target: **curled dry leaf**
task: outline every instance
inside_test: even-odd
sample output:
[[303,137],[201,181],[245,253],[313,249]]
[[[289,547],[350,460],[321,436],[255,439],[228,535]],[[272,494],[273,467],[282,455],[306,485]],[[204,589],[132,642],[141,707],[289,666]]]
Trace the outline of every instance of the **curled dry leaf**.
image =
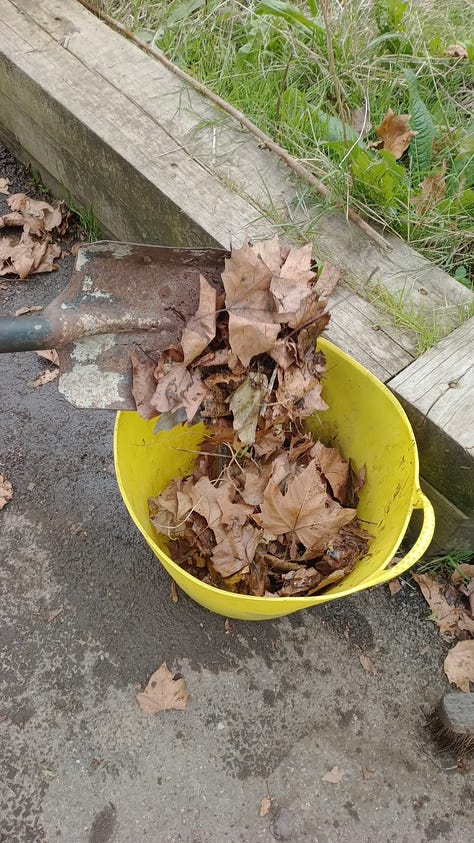
[[329,783],[336,784],[340,783],[343,777],[344,777],[345,771],[341,769],[336,765],[324,774],[321,778],[322,781]]
[[465,607],[462,595],[458,594],[459,600],[453,599],[454,595],[450,594],[448,599],[446,592],[447,586],[437,581],[426,574],[416,574],[412,577],[418,584],[433,614],[433,619],[438,626],[440,633],[452,636],[464,637],[466,631],[474,636],[474,620],[471,614]]
[[34,380],[28,384],[34,388],[37,388],[46,384],[54,380],[58,377],[59,373],[59,369],[53,370],[47,369],[39,374]]
[[0,510],[4,508],[8,502],[12,499],[13,495],[13,488],[11,483],[7,479],[7,478],[0,474]]
[[397,115],[390,108],[376,131],[380,142],[369,145],[374,148],[381,148],[393,154],[395,159],[399,159],[410,145],[411,139],[419,133],[410,129],[408,124],[411,116],[407,114]]
[[22,230],[19,240],[4,236],[0,241],[0,275],[17,275],[22,281],[32,274],[54,271],[58,267],[53,261],[61,255],[61,247],[52,241],[52,234],[62,234],[67,226],[68,213],[64,203],[60,203],[55,207],[45,202],[33,199],[21,193],[10,196],[7,201],[11,211],[0,217],[0,228],[15,227]]
[[239,359],[243,366],[248,366],[252,357],[270,351],[273,347],[281,327],[276,318],[273,298],[270,292],[271,272],[259,255],[257,247],[244,243],[241,249],[233,250],[231,257],[225,260],[225,268],[222,276],[226,297],[225,301],[229,319],[229,342],[231,350]]
[[242,445],[249,445],[254,443],[259,415],[268,389],[268,380],[264,373],[250,373],[246,379],[231,396],[229,400],[229,407],[233,415],[233,426]]
[[444,51],[446,56],[451,57],[463,59],[467,59],[468,55],[467,51],[464,45],[454,44],[447,47],[445,51]]
[[9,194],[9,190],[8,187],[10,183],[9,179],[5,178],[1,177],[3,178],[0,178],[0,194],[7,195]]
[[201,274],[200,279],[200,297],[198,309],[196,313],[187,323],[181,339],[181,344],[184,355],[184,364],[188,364],[194,360],[200,353],[206,349],[210,341],[214,338],[216,331],[216,310],[217,294],[215,290]]
[[22,233],[19,243],[13,243],[9,237],[3,238],[0,242],[0,276],[15,274],[22,280],[33,274],[52,271],[58,268],[53,261],[61,255],[60,245],[52,243],[47,239],[43,241],[32,239],[28,233]]
[[260,817],[264,817],[265,816],[270,812],[271,806],[271,799],[267,797],[265,797],[261,800],[260,804],[260,808],[259,813]]
[[402,590],[402,585],[399,579],[395,578],[388,583],[389,590],[390,592],[390,596],[393,596],[398,593]]
[[54,365],[59,367],[60,363],[58,353],[56,349],[52,349],[48,350],[41,350],[36,352],[38,356],[50,362]]
[[469,692],[470,686],[470,682],[474,682],[474,639],[458,642],[449,652],[444,661],[444,670],[449,681],[465,692]]
[[132,392],[136,405],[137,410],[143,418],[150,419],[156,416],[156,409],[151,402],[156,389],[156,382],[154,376],[154,372],[156,365],[149,357],[142,352],[137,350],[132,350],[130,354],[133,375],[132,384]]
[[330,262],[325,262],[323,265],[313,290],[321,297],[326,298],[331,295],[340,280],[344,277],[345,271],[340,269]]
[[186,689],[185,679],[181,677],[174,677],[167,667],[166,663],[163,663],[158,670],[153,673],[145,689],[137,694],[136,698],[141,709],[146,713],[153,714],[172,709],[185,710],[190,696]]
[[15,311],[15,317],[19,317],[28,313],[34,312],[38,312],[43,310],[43,306],[26,306],[22,307]]
[[371,674],[376,674],[377,672],[376,668],[371,658],[366,654],[361,652],[359,655],[359,659],[361,664],[365,671]]

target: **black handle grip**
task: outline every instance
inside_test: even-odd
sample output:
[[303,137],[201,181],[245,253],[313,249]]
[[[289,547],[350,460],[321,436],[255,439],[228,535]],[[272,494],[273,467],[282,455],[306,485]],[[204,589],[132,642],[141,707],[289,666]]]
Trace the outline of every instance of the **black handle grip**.
[[41,315],[36,317],[0,317],[0,353],[8,352],[37,350],[54,348],[55,340],[51,324],[48,319]]

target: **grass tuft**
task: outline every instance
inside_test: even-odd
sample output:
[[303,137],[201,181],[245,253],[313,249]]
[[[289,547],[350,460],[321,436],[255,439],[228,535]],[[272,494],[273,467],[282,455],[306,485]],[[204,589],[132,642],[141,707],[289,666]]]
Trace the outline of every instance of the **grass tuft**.
[[[461,0],[355,0],[343,4],[335,0],[173,0],[167,4],[140,0],[96,0],[96,4],[245,114],[323,180],[344,205],[348,200],[364,217],[400,235],[432,261],[450,273],[472,290],[474,286],[472,235],[474,224],[474,126],[473,113],[474,5]],[[399,162],[389,153],[368,148],[369,141],[376,140],[375,130],[390,107],[396,113],[412,113],[412,125],[419,133]],[[420,191],[421,181],[446,167],[446,194],[421,214],[412,201]],[[445,52],[451,44],[463,45],[468,58],[449,57]]]

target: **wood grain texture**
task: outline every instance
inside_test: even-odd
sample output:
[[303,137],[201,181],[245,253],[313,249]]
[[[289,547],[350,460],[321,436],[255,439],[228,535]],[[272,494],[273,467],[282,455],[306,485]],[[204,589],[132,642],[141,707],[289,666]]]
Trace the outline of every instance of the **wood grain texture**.
[[446,337],[437,345],[389,381],[389,385],[403,404],[412,423],[423,467],[423,475],[435,488],[439,489],[465,513],[472,516],[474,512],[474,343],[474,318],[470,320]]

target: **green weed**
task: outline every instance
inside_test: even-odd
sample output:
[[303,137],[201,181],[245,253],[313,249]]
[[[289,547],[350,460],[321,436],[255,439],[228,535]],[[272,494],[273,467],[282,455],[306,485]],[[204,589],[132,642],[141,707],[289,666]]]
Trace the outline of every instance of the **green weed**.
[[449,553],[426,560],[420,563],[416,567],[416,573],[428,574],[434,578],[444,578],[449,579],[454,572],[458,572],[463,580],[468,581],[470,578],[462,573],[459,568],[460,565],[472,562],[474,558],[474,552],[467,550],[454,550]]
[[100,226],[91,205],[86,209],[76,204],[73,199],[69,199],[68,205],[78,225],[82,230],[86,239],[92,242],[100,240],[101,236]]

